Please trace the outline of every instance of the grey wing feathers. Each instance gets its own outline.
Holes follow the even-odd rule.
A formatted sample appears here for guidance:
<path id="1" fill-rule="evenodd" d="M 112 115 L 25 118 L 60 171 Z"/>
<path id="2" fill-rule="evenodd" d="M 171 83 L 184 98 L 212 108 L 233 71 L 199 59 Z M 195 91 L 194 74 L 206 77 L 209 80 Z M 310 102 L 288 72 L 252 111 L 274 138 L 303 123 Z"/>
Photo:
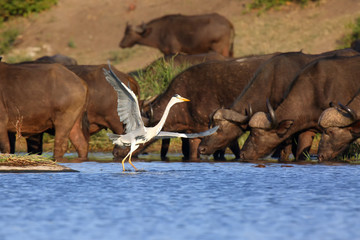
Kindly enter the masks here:
<path id="1" fill-rule="evenodd" d="M 118 139 L 121 135 L 111 133 L 107 133 L 108 136 L 111 141 L 114 141 Z"/>
<path id="2" fill-rule="evenodd" d="M 216 132 L 219 127 L 217 126 L 215 126 L 215 127 L 203 132 L 197 133 L 192 133 L 190 134 L 184 133 L 170 132 L 160 131 L 160 133 L 154 138 L 158 139 L 163 138 L 174 138 L 178 137 L 185 138 L 195 138 L 207 136 L 212 134 Z"/>
<path id="3" fill-rule="evenodd" d="M 103 68 L 106 80 L 111 84 L 117 93 L 118 97 L 118 105 L 117 109 L 120 119 L 125 125 L 125 132 L 128 133 L 138 128 L 144 127 L 141 117 L 137 99 L 136 95 L 115 75 L 111 69 L 110 64 L 109 65 L 109 70 L 104 69 Z"/>

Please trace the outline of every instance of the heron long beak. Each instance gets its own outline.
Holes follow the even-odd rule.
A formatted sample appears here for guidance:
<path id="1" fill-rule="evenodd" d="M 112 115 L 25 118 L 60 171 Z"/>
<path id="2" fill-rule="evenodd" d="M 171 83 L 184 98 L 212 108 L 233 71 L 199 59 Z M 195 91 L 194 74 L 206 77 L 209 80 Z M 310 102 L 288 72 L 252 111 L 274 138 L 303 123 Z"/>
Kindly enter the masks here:
<path id="1" fill-rule="evenodd" d="M 183 97 L 179 97 L 180 100 L 185 101 L 191 101 L 188 99 Z"/>

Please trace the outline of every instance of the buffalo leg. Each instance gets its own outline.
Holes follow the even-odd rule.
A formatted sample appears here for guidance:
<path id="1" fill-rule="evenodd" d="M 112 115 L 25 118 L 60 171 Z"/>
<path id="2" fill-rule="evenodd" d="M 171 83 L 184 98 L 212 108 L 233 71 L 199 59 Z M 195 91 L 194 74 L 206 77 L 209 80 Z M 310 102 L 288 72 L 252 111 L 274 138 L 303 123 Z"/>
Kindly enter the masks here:
<path id="1" fill-rule="evenodd" d="M 10 147 L 10 153 L 13 154 L 15 153 L 16 139 L 16 134 L 12 132 L 8 132 L 8 135 Z"/>
<path id="2" fill-rule="evenodd" d="M 298 144 L 296 154 L 296 160 L 305 160 L 306 158 L 306 153 L 308 153 L 311 147 L 313 139 L 316 133 L 313 131 L 307 131 L 299 134 L 298 140 Z"/>
<path id="3" fill-rule="evenodd" d="M 41 155 L 43 151 L 43 133 L 38 134 L 32 135 L 27 138 L 26 137 L 27 147 L 27 152 L 31 154 L 37 154 Z"/>
<path id="4" fill-rule="evenodd" d="M 198 149 L 199 145 L 201 141 L 201 139 L 199 138 L 194 138 L 189 140 L 190 144 L 190 155 L 189 153 L 190 160 L 197 160 L 201 157 L 200 156 L 197 149 Z"/>
<path id="5" fill-rule="evenodd" d="M 216 160 L 225 160 L 224 154 L 225 156 L 225 150 L 216 150 L 213 155 L 215 161 Z"/>
<path id="6" fill-rule="evenodd" d="M 6 126 L 2 128 L 6 131 L 0 131 L 0 152 L 3 153 L 10 153 L 10 145 L 8 132 L 6 130 Z"/>
<path id="7" fill-rule="evenodd" d="M 238 140 L 236 139 L 230 143 L 229 147 L 231 151 L 232 151 L 235 156 L 235 159 L 240 159 L 240 148 L 238 142 Z"/>
<path id="8" fill-rule="evenodd" d="M 81 122 L 81 118 L 78 118 L 71 130 L 69 136 L 70 140 L 75 147 L 75 148 L 78 153 L 78 158 L 81 159 L 87 159 L 88 149 L 89 142 L 82 129 Z"/>
<path id="9" fill-rule="evenodd" d="M 169 149 L 170 141 L 170 139 L 162 139 L 161 150 L 161 160 L 165 160 L 165 161 L 169 159 L 166 156 Z"/>
<path id="10" fill-rule="evenodd" d="M 188 138 L 181 138 L 182 142 L 182 146 L 183 160 L 189 160 L 190 158 L 190 143 Z"/>

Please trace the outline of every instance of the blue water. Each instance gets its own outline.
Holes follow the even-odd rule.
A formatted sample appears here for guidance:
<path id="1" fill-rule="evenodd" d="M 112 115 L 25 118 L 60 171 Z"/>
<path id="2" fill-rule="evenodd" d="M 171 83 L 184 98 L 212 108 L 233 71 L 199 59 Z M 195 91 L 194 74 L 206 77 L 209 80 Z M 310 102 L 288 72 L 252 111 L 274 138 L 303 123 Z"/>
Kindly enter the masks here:
<path id="1" fill-rule="evenodd" d="M 72 173 L 0 174 L 0 239 L 5 240 L 91 239 L 102 240 L 121 239 L 142 240 L 146 239 L 161 240 L 195 239 L 204 240 L 258 239 L 291 240 L 327 239 L 352 240 L 360 239 L 360 166 L 293 165 L 284 168 L 282 164 L 269 164 L 264 168 L 257 168 L 256 164 L 233 162 L 218 163 L 204 162 L 195 163 L 171 162 L 138 162 L 134 165 L 145 171 L 121 173 L 121 163 L 100 163 L 96 162 L 68 163 L 62 164 L 81 172 Z"/>

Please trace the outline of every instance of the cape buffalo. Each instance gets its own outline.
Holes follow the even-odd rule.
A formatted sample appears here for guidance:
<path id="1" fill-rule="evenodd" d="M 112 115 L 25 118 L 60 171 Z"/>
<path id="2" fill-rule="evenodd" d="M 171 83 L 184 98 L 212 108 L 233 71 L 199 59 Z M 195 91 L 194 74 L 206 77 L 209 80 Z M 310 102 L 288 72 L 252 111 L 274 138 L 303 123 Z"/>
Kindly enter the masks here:
<path id="1" fill-rule="evenodd" d="M 154 125 L 159 121 L 166 106 L 170 98 L 176 93 L 191 100 L 189 103 L 172 107 L 171 113 L 165 123 L 164 127 L 164 131 L 190 132 L 200 132 L 208 129 L 209 115 L 216 109 L 229 105 L 243 89 L 261 63 L 270 58 L 273 54 L 267 55 L 246 57 L 228 61 L 216 61 L 208 62 L 192 66 L 175 77 L 170 84 L 165 92 L 155 99 L 152 105 L 153 113 L 153 117 L 149 120 Z M 200 139 L 190 139 L 191 148 L 189 158 L 194 159 L 198 159 L 198 153 L 197 149 Z M 237 147 L 232 150 L 237 158 L 239 149 L 236 140 L 234 144 Z"/>
<path id="2" fill-rule="evenodd" d="M 317 123 L 321 113 L 328 107 L 330 102 L 336 102 L 340 101 L 347 102 L 355 95 L 360 86 L 360 82 L 358 78 L 360 71 L 360 56 L 344 57 L 335 56 L 316 60 L 307 66 L 295 77 L 290 86 L 283 96 L 283 100 L 274 112 L 269 101 L 268 105 L 269 113 L 259 112 L 253 115 L 249 123 L 251 128 L 251 132 L 242 150 L 241 158 L 246 159 L 257 159 L 268 154 L 278 145 L 286 139 L 297 133 L 311 129 L 315 131 L 319 131 Z"/>
<path id="3" fill-rule="evenodd" d="M 319 161 L 327 161 L 336 158 L 336 156 L 342 153 L 349 148 L 350 144 L 358 138 L 360 137 L 360 121 L 359 117 L 360 107 L 360 97 L 359 92 L 348 104 L 344 106 L 340 102 L 338 107 L 331 107 L 325 110 L 321 115 L 318 123 L 322 130 L 322 134 L 318 150 L 318 157 Z"/>
<path id="4" fill-rule="evenodd" d="M 156 71 L 159 65 L 166 64 L 170 65 L 173 67 L 178 67 L 181 69 L 187 68 L 193 65 L 205 62 L 216 60 L 224 60 L 229 59 L 215 52 L 199 54 L 188 55 L 182 54 L 174 54 L 165 56 L 157 59 L 143 69 L 135 71 L 129 73 L 131 76 L 138 77 L 142 76 L 150 71 Z M 166 157 L 170 144 L 170 139 L 162 139 L 161 150 L 161 159 L 165 160 L 169 159 Z M 182 151 L 186 159 L 189 157 L 190 148 L 189 143 L 189 139 L 182 139 L 183 142 Z M 144 101 L 140 101 L 141 108 L 146 108 L 148 104 L 151 104 L 155 97 Z M 223 159 L 224 155 L 223 151 L 221 150 L 214 153 L 214 158 L 218 160 Z"/>
<path id="5" fill-rule="evenodd" d="M 280 54 L 273 57 L 267 61 L 259 68 L 249 84 L 232 104 L 229 109 L 219 109 L 213 115 L 212 120 L 212 124 L 219 126 L 217 132 L 202 139 L 199 149 L 201 154 L 210 154 L 219 149 L 223 148 L 243 134 L 248 127 L 249 116 L 244 113 L 250 104 L 254 112 L 265 111 L 266 107 L 265 103 L 266 99 L 270 99 L 270 102 L 276 107 L 281 101 L 284 93 L 298 71 L 299 71 L 308 63 L 316 59 L 335 54 L 340 55 L 358 55 L 356 51 L 349 49 L 333 51 L 315 55 L 307 54 L 300 52 L 292 52 Z M 294 155 L 298 155 L 311 144 L 313 134 L 307 133 L 298 137 L 298 145 L 293 147 Z M 291 140 L 284 143 L 283 150 L 279 149 L 281 156 L 281 160 L 287 160 L 291 151 L 290 147 Z"/>
<path id="6" fill-rule="evenodd" d="M 5 153 L 10 153 L 10 145 L 8 136 L 8 132 L 17 133 L 23 136 L 40 133 L 52 128 L 55 129 L 54 158 L 58 159 L 62 158 L 67 148 L 67 143 L 69 137 L 76 149 L 80 158 L 87 158 L 88 144 L 86 137 L 82 131 L 86 119 L 85 112 L 87 102 L 88 92 L 87 86 L 85 82 L 63 66 L 58 64 L 12 64 L 0 63 L 0 77 L 1 93 L 0 108 L 2 113 L 0 120 L 0 152 Z"/>
<path id="7" fill-rule="evenodd" d="M 35 60 L 35 62 L 42 63 L 59 63 L 65 65 L 77 65 L 77 61 L 73 58 L 60 54 L 55 54 L 57 55 L 49 56 L 44 56 L 39 58 Z"/>
<path id="8" fill-rule="evenodd" d="M 108 69 L 108 65 L 76 65 L 68 66 L 66 67 L 84 80 L 88 86 L 89 94 L 87 109 L 87 114 L 89 125 L 88 134 L 94 134 L 103 129 L 107 129 L 108 128 L 117 134 L 123 134 L 123 125 L 120 121 L 117 111 L 117 95 L 113 88 L 106 80 L 103 72 L 103 68 Z M 113 65 L 112 69 L 119 78 L 122 81 L 132 89 L 135 94 L 139 96 L 140 90 L 138 83 L 130 76 L 117 70 Z M 41 134 L 32 136 L 27 138 L 28 152 L 31 153 L 42 153 L 42 132 Z"/>
<path id="9" fill-rule="evenodd" d="M 196 54 L 201 53 L 205 53 L 211 51 L 217 52 L 227 57 L 233 55 L 233 48 L 234 28 L 230 21 L 224 17 L 216 13 L 211 14 L 186 16 L 180 14 L 174 15 L 167 15 L 153 20 L 145 24 L 140 25 L 133 29 L 128 23 L 126 26 L 125 33 L 123 38 L 120 43 L 120 48 L 126 48 L 131 47 L 136 44 L 144 45 L 156 48 L 166 55 L 180 53 Z"/>

